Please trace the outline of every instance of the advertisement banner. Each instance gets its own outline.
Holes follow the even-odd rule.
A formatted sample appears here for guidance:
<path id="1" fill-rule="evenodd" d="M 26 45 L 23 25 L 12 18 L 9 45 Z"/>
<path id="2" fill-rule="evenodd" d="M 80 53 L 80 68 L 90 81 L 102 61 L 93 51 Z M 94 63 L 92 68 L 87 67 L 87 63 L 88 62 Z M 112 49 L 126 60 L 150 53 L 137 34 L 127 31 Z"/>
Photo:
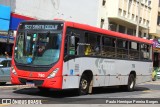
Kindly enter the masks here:
<path id="1" fill-rule="evenodd" d="M 0 31 L 8 31 L 9 29 L 10 18 L 11 8 L 7 6 L 1 5 L 0 6 Z"/>

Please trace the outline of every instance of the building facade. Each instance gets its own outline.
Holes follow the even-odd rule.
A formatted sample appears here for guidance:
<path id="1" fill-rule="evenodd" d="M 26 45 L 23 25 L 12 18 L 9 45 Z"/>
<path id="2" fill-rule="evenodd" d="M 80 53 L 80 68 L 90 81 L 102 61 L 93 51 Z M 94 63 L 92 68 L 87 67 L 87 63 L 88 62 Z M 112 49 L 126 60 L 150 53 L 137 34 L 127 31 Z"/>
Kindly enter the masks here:
<path id="1" fill-rule="evenodd" d="M 151 0 L 114 0 L 114 2 L 111 0 L 102 0 L 102 5 L 101 7 L 103 10 L 107 10 L 107 19 L 106 18 L 106 16 L 103 16 L 101 20 L 107 20 L 107 21 L 105 22 L 109 23 L 109 27 L 108 29 L 116 31 L 123 33 L 127 33 L 126 34 L 138 36 L 143 38 L 147 38 L 151 39 L 150 35 L 148 34 L 150 29 L 149 29 L 151 24 L 152 8 L 152 4 Z M 105 4 L 103 3 L 104 1 L 105 3 Z M 105 9 L 102 8 L 107 8 Z M 156 0 L 152 0 L 154 1 Z M 137 28 L 138 26 L 138 30 Z"/>

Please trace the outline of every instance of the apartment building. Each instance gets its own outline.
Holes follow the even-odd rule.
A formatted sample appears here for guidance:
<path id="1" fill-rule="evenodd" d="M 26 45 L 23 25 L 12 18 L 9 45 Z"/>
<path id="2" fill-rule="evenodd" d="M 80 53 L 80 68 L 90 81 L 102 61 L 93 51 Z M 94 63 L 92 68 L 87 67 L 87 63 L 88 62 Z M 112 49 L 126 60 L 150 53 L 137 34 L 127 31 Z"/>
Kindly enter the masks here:
<path id="1" fill-rule="evenodd" d="M 150 26 L 150 30 L 149 31 L 150 35 L 154 36 L 153 37 L 153 39 L 155 39 L 160 38 L 160 0 L 152 0 L 152 9 L 150 23 L 151 21 Z"/>
<path id="2" fill-rule="evenodd" d="M 100 26 L 103 27 L 102 24 L 106 22 L 107 24 L 108 22 L 108 29 L 115 31 L 122 32 L 120 33 L 125 33 L 131 35 L 135 35 L 136 37 L 136 33 L 138 34 L 137 36 L 145 38 L 152 38 L 148 36 L 149 30 L 149 28 L 151 21 L 150 22 L 151 16 L 151 10 L 152 12 L 151 4 L 151 0 L 118 0 L 114 0 L 114 3 L 113 0 L 102 0 L 101 12 L 105 10 L 106 10 L 106 17 L 103 13 L 103 15 L 101 15 L 101 19 Z M 138 25 L 138 29 L 136 32 L 137 27 Z M 139 33 L 138 31 L 139 29 Z"/>

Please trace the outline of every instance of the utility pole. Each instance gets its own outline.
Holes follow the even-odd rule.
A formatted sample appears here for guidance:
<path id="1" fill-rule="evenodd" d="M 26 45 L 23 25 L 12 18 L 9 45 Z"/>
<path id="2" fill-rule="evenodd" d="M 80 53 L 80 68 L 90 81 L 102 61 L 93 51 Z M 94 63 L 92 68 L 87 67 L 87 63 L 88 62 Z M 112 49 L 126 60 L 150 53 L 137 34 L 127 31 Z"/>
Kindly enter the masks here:
<path id="1" fill-rule="evenodd" d="M 136 37 L 138 37 L 139 33 L 139 26 L 140 16 L 141 4 L 141 0 L 139 0 L 138 9 L 138 17 L 136 30 Z"/>

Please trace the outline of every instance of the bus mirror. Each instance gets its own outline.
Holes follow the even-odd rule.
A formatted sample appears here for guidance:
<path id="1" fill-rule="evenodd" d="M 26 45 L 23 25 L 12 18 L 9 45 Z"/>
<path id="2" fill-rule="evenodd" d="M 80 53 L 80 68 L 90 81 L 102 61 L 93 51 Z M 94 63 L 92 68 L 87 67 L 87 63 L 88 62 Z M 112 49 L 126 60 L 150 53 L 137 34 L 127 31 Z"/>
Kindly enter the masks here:
<path id="1" fill-rule="evenodd" d="M 75 44 L 75 36 L 70 36 L 70 46 L 73 46 L 74 48 Z"/>

